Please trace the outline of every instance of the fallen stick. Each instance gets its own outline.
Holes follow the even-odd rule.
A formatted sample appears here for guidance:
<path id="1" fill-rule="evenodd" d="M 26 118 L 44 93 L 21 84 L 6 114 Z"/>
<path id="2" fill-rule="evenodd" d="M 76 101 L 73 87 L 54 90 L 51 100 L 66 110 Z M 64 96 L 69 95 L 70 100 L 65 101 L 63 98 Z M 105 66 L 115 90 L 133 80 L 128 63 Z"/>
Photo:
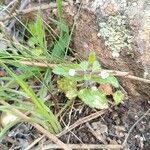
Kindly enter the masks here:
<path id="1" fill-rule="evenodd" d="M 124 147 L 121 145 L 111 145 L 107 144 L 109 145 L 99 144 L 68 144 L 66 145 L 72 149 L 121 149 Z M 49 145 L 45 145 L 42 147 L 44 150 L 55 149 L 60 149 L 60 147 L 58 145 L 54 144 L 47 144 Z"/>
<path id="2" fill-rule="evenodd" d="M 25 150 L 29 150 L 34 146 L 46 136 L 44 135 L 43 135 L 37 139 L 30 144 L 26 149 L 25 147 Z"/>
<path id="3" fill-rule="evenodd" d="M 146 79 L 131 75 L 130 74 L 129 72 L 125 72 L 113 70 L 106 70 L 107 72 L 115 76 L 127 78 L 132 80 L 141 81 L 139 82 L 149 83 L 150 85 L 150 80 Z M 48 67 L 53 68 L 57 66 L 57 64 L 51 64 L 44 62 L 46 63 L 41 62 L 37 62 L 25 61 L 19 61 L 19 63 L 30 66 L 44 67 L 42 68 Z M 95 73 L 99 74 L 99 72 L 94 73 L 97 74 Z"/>
<path id="4" fill-rule="evenodd" d="M 81 125 L 94 119 L 100 116 L 101 115 L 102 115 L 108 110 L 103 110 L 99 111 L 90 115 L 80 119 L 70 126 L 68 127 L 60 133 L 56 135 L 59 137 L 60 137 L 72 130 L 80 125 Z"/>
<path id="5" fill-rule="evenodd" d="M 60 137 L 66 134 L 67 133 L 80 125 L 90 121 L 98 117 L 106 112 L 106 110 L 102 110 L 104 111 L 99 111 L 90 115 L 80 119 L 76 122 L 70 126 L 66 129 L 65 129 L 60 133 L 56 136 L 59 137 Z M 32 147 L 40 141 L 38 140 L 36 141 L 34 141 L 29 147 L 29 148 Z M 41 140 L 43 137 L 40 139 Z M 25 149 L 28 150 L 30 149 Z"/>

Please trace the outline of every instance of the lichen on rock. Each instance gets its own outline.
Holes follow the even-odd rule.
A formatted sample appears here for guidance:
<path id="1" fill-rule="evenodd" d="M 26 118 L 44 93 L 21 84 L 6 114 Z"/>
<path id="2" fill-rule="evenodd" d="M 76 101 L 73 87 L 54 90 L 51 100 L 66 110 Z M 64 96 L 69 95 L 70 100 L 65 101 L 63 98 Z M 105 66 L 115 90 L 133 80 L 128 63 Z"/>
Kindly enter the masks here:
<path id="1" fill-rule="evenodd" d="M 127 48 L 130 50 L 132 50 L 132 41 L 133 37 L 131 36 L 130 31 L 127 27 L 127 20 L 126 16 L 118 14 L 117 15 L 111 16 L 108 17 L 107 21 L 99 23 L 100 31 L 99 29 L 98 36 L 99 36 L 103 38 L 105 42 L 105 44 L 108 48 L 112 50 L 112 54 L 113 53 L 115 52 L 119 54 L 119 53 L 122 49 Z"/>

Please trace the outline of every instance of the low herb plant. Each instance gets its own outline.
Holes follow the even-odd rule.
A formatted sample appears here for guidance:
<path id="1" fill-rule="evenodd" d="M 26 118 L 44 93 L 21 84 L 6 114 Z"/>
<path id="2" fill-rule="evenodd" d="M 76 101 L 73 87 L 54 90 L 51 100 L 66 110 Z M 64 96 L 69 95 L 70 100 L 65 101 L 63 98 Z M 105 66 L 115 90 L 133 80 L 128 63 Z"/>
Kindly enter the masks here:
<path id="1" fill-rule="evenodd" d="M 106 96 L 103 92 L 98 89 L 97 85 L 102 84 L 110 84 L 114 87 L 117 88 L 119 87 L 119 83 L 117 79 L 112 75 L 107 72 L 107 71 L 102 69 L 100 64 L 96 59 L 95 53 L 92 52 L 89 56 L 88 61 L 82 61 L 81 63 L 77 64 L 62 64 L 53 69 L 53 73 L 57 75 L 62 76 L 61 77 L 57 82 L 58 87 L 61 92 L 65 93 L 66 97 L 70 100 L 74 100 L 77 97 L 81 99 L 84 103 L 93 108 L 101 109 L 105 109 L 108 108 L 108 100 Z M 117 105 L 120 103 L 123 98 L 123 93 L 119 90 L 118 90 L 114 92 L 112 96 L 113 96 L 114 104 Z"/>

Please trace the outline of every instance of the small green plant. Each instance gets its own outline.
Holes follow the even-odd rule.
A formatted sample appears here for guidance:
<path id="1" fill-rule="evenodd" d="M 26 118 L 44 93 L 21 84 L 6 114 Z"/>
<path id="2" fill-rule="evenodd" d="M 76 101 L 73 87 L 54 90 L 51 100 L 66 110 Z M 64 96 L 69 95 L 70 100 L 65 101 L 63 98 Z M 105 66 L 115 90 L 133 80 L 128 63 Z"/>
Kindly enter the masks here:
<path id="1" fill-rule="evenodd" d="M 37 56 L 44 54 L 44 50 L 48 51 L 47 50 L 47 47 L 45 37 L 45 30 L 42 19 L 40 14 L 38 14 L 36 19 L 35 23 L 29 23 L 28 25 L 28 29 L 31 34 L 31 36 L 28 40 L 28 44 L 32 49 L 32 53 Z M 51 54 L 52 57 L 55 58 L 63 58 L 63 57 L 65 53 L 65 48 L 67 47 L 69 40 L 70 36 L 69 35 L 69 29 L 67 25 L 65 25 L 62 19 L 62 17 L 61 2 L 58 2 L 58 3 L 59 21 L 55 20 L 51 18 L 50 19 L 57 27 L 58 28 L 60 32 L 59 39 L 54 42 L 53 48 Z M 52 47 L 51 45 L 50 47 Z"/>
<path id="2" fill-rule="evenodd" d="M 52 90 L 51 85 L 52 84 L 51 77 L 51 69 L 42 69 L 35 66 L 31 67 L 25 65 L 21 65 L 20 62 L 22 60 L 37 61 L 46 62 L 44 61 L 51 62 L 49 61 L 59 62 L 63 60 L 54 58 L 63 58 L 65 53 L 65 49 L 67 46 L 70 38 L 69 33 L 69 29 L 67 25 L 63 22 L 62 15 L 62 0 L 57 0 L 58 14 L 58 21 L 51 18 L 49 18 L 52 22 L 59 30 L 59 35 L 53 31 L 52 27 L 51 27 L 43 21 L 41 13 L 39 12 L 34 23 L 29 23 L 26 25 L 20 20 L 16 18 L 25 29 L 23 32 L 19 30 L 19 40 L 21 36 L 21 40 L 17 41 L 19 42 L 11 41 L 4 33 L 5 29 L 2 27 L 0 27 L 0 44 L 2 45 L 0 53 L 0 69 L 4 69 L 7 75 L 0 78 L 1 83 L 0 90 L 0 100 L 3 100 L 9 103 L 11 100 L 11 106 L 0 105 L 0 111 L 7 111 L 12 109 L 10 108 L 15 108 L 23 112 L 29 112 L 31 120 L 39 124 L 52 133 L 59 133 L 62 129 L 60 124 L 58 120 L 57 113 L 53 113 L 53 109 L 55 106 L 54 102 L 47 102 L 45 99 L 48 93 L 52 94 Z M 0 134 L 0 138 L 12 127 L 17 123 L 24 121 L 20 117 L 18 121 L 13 123 L 2 129 Z M 54 40 L 50 44 L 46 41 L 47 33 L 48 31 Z M 29 82 L 33 80 L 36 81 L 41 89 L 36 88 Z M 29 34 L 24 38 L 25 32 L 26 30 Z M 9 65 L 6 64 L 11 64 L 11 68 Z M 28 38 L 26 43 L 26 37 Z"/>
<path id="3" fill-rule="evenodd" d="M 105 42 L 105 45 L 112 50 L 112 56 L 115 57 L 119 57 L 119 54 L 123 48 L 129 48 L 127 49 L 132 50 L 132 46 L 133 38 L 127 26 L 127 20 L 126 16 L 125 16 L 119 14 L 112 16 L 109 16 L 107 21 L 99 23 L 100 31 L 99 29 L 98 36 L 103 38 Z"/>
<path id="4" fill-rule="evenodd" d="M 32 49 L 33 54 L 39 56 L 43 54 L 44 53 L 44 49 L 46 48 L 45 42 L 46 44 L 45 39 L 45 35 L 44 28 L 41 16 L 39 15 L 37 15 L 36 22 L 32 24 L 30 24 L 32 23 L 28 24 L 28 28 L 30 32 L 32 35 L 28 40 L 28 44 Z"/>
<path id="5" fill-rule="evenodd" d="M 77 98 L 75 97 L 79 97 L 84 103 L 93 108 L 102 109 L 108 108 L 108 101 L 105 94 L 97 88 L 98 83 L 99 84 L 110 84 L 116 88 L 120 87 L 119 86 L 119 83 L 117 79 L 112 75 L 107 72 L 107 71 L 102 69 L 101 66 L 97 60 L 96 61 L 95 53 L 92 52 L 89 56 L 88 61 L 84 61 L 79 64 L 62 64 L 53 69 L 53 73 L 63 77 L 58 80 L 57 82 L 59 90 L 65 93 L 67 98 L 71 100 Z M 114 104 L 119 104 L 123 98 L 123 95 L 121 91 L 117 91 L 113 94 Z"/>

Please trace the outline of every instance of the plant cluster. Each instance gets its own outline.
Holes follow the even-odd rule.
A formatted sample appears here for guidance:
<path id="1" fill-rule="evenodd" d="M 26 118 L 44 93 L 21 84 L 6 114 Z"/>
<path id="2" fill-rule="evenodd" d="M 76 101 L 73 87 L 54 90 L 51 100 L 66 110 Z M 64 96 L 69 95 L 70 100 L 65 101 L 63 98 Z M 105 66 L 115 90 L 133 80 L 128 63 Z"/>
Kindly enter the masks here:
<path id="1" fill-rule="evenodd" d="M 103 38 L 105 42 L 105 45 L 112 50 L 112 54 L 114 57 L 118 57 L 120 52 L 123 48 L 129 48 L 127 49 L 132 50 L 132 45 L 133 37 L 131 35 L 129 30 L 127 26 L 127 20 L 126 16 L 125 16 L 119 14 L 112 16 L 110 16 L 108 17 L 107 21 L 99 23 L 100 31 L 99 29 L 98 36 Z"/>
<path id="2" fill-rule="evenodd" d="M 29 62 L 33 63 L 38 61 L 41 63 L 48 63 L 52 61 L 56 63 L 56 58 L 63 58 L 65 55 L 65 51 L 67 48 L 70 40 L 69 29 L 64 23 L 62 19 L 62 0 L 56 0 L 57 4 L 58 10 L 59 21 L 50 18 L 54 25 L 56 25 L 59 32 L 55 38 L 54 33 L 48 25 L 44 24 L 41 15 L 38 13 L 35 23 L 27 23 L 27 26 L 22 23 L 18 18 L 18 20 L 24 28 L 24 32 L 22 33 L 19 31 L 18 41 L 13 41 L 11 37 L 7 38 L 4 28 L 0 29 L 0 43 L 1 47 L 0 56 L 0 70 L 4 71 L 4 75 L 0 76 L 0 99 L 11 105 L 6 105 L 1 103 L 0 107 L 0 111 L 4 112 L 10 116 L 11 113 L 15 116 L 12 122 L 9 123 L 0 130 L 0 140 L 6 132 L 12 127 L 16 124 L 23 121 L 22 118 L 17 117 L 17 120 L 12 108 L 14 108 L 24 113 L 28 113 L 31 121 L 36 123 L 40 125 L 50 132 L 53 133 L 57 133 L 61 132 L 62 128 L 58 118 L 60 115 L 70 103 L 59 105 L 59 102 L 56 97 L 56 104 L 55 104 L 54 99 L 53 93 L 55 93 L 53 86 L 53 81 L 52 77 L 53 73 L 59 76 L 59 80 L 57 82 L 57 86 L 61 92 L 65 93 L 66 97 L 69 99 L 68 102 L 71 102 L 77 98 L 81 99 L 84 103 L 93 108 L 104 109 L 109 107 L 109 102 L 106 95 L 103 91 L 99 90 L 98 86 L 104 84 L 109 84 L 114 87 L 114 92 L 112 95 L 115 105 L 119 104 L 123 97 L 123 95 L 120 90 L 116 91 L 116 89 L 120 86 L 116 78 L 105 70 L 103 70 L 101 66 L 97 60 L 96 61 L 95 53 L 91 53 L 89 56 L 88 61 L 83 61 L 78 64 L 66 64 L 68 63 L 61 64 L 54 68 L 53 70 L 49 68 L 43 68 L 36 66 L 28 66 L 21 63 L 23 61 Z M 51 46 L 47 44 L 46 37 L 46 32 L 53 36 L 54 40 Z M 55 106 L 63 106 L 58 112 L 54 113 Z M 51 95 L 51 101 L 47 101 L 45 100 L 48 95 Z M 28 31 L 28 36 L 25 36 L 26 31 Z"/>
<path id="3" fill-rule="evenodd" d="M 16 18 L 20 24 L 23 28 L 23 31 L 16 28 L 12 31 L 19 33 L 17 35 L 16 41 L 11 38 L 11 34 L 7 37 L 5 30 L 5 25 L 0 27 L 0 43 L 1 47 L 0 56 L 0 70 L 4 71 L 5 75 L 0 78 L 0 100 L 5 101 L 12 104 L 10 106 L 0 105 L 0 111 L 16 115 L 11 108 L 19 109 L 22 112 L 28 112 L 32 121 L 37 123 L 52 133 L 59 133 L 62 129 L 59 121 L 56 114 L 54 113 L 53 108 L 55 107 L 52 101 L 47 104 L 45 98 L 49 93 L 52 94 L 51 85 L 52 85 L 51 76 L 51 71 L 48 67 L 43 69 L 35 66 L 28 66 L 20 64 L 21 60 L 32 61 L 51 62 L 52 60 L 56 62 L 60 57 L 59 62 L 63 60 L 61 60 L 65 55 L 65 50 L 68 45 L 70 40 L 69 29 L 67 25 L 63 22 L 62 15 L 62 0 L 57 0 L 58 16 L 59 19 L 57 20 L 49 18 L 52 22 L 58 32 L 57 35 L 54 31 L 50 26 L 43 21 L 42 17 L 40 10 L 38 13 L 35 22 L 24 24 L 20 19 Z M 7 125 L 1 130 L 0 134 L 0 138 L 13 126 L 17 123 L 22 122 L 22 119 L 18 118 L 17 122 L 12 122 Z M 46 37 L 47 35 L 48 32 L 53 39 L 50 45 L 48 45 Z M 30 83 L 30 81 L 38 83 L 39 89 L 35 87 L 36 85 Z"/>
<path id="4" fill-rule="evenodd" d="M 105 94 L 97 88 L 97 84 L 110 84 L 116 88 L 120 87 L 119 86 L 118 80 L 112 75 L 108 73 L 107 72 L 107 71 L 102 69 L 101 66 L 95 57 L 95 53 L 91 53 L 89 56 L 88 61 L 83 61 L 79 64 L 62 64 L 53 69 L 53 73 L 64 77 L 60 78 L 57 82 L 59 90 L 63 92 L 64 92 L 67 98 L 71 100 L 77 98 L 75 97 L 79 97 L 84 103 L 93 108 L 102 109 L 108 108 L 108 101 Z M 117 91 L 113 93 L 113 98 L 116 105 L 120 103 L 123 97 L 123 95 L 121 91 Z"/>

